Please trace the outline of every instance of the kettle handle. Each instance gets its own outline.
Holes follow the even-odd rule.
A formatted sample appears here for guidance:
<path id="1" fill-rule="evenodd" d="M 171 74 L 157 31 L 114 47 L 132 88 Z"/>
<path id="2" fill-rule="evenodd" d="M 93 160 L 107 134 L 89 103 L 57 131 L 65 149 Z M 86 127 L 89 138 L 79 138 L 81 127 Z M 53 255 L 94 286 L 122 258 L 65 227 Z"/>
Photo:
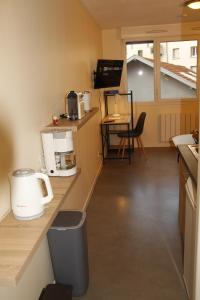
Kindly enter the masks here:
<path id="1" fill-rule="evenodd" d="M 35 173 L 36 178 L 41 179 L 45 182 L 46 187 L 47 191 L 47 196 L 43 197 L 42 198 L 42 203 L 43 205 L 49 203 L 53 198 L 53 193 L 49 178 L 46 174 L 40 173 Z"/>

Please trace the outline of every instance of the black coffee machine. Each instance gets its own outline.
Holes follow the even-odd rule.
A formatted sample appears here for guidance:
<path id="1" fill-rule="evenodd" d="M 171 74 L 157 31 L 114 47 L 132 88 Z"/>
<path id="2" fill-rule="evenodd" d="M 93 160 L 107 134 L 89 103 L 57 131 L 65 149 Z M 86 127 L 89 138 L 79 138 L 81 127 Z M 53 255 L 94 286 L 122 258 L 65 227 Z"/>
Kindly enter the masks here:
<path id="1" fill-rule="evenodd" d="M 84 105 L 83 93 L 79 92 L 70 91 L 66 96 L 66 113 L 69 119 L 72 120 L 82 119 L 85 116 Z"/>
<path id="2" fill-rule="evenodd" d="M 77 120 L 78 118 L 78 97 L 77 93 L 73 92 L 75 91 L 70 91 L 66 96 L 66 111 L 69 119 L 73 120 Z"/>

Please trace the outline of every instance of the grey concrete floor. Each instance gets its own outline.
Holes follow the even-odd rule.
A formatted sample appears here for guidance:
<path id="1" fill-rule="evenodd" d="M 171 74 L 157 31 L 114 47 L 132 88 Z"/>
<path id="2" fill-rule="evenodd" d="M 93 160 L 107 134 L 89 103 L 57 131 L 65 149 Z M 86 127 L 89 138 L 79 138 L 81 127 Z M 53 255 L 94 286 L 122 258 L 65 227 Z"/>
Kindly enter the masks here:
<path id="1" fill-rule="evenodd" d="M 169 149 L 147 149 L 147 160 L 135 150 L 133 157 L 132 164 L 128 165 L 128 161 L 106 161 L 98 180 L 87 211 L 88 239 L 90 274 L 90 282 L 88 290 L 85 296 L 77 298 L 83 300 L 187 300 L 186 293 L 182 278 L 183 267 L 182 262 L 182 251 L 178 225 L 178 167 L 175 150 Z"/>

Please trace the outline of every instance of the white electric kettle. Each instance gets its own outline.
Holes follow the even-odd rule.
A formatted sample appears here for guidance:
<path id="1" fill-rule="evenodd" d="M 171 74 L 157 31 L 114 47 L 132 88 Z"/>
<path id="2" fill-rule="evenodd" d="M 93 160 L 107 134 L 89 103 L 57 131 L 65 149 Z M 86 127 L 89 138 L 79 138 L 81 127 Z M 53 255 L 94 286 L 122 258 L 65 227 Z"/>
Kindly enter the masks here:
<path id="1" fill-rule="evenodd" d="M 24 220 L 29 220 L 34 219 L 39 217 L 43 214 L 44 210 L 44 205 L 50 202 L 53 198 L 53 194 L 51 186 L 49 179 L 47 175 L 42 173 L 37 173 L 31 169 L 19 169 L 14 171 L 12 175 L 11 182 L 11 198 L 12 208 L 14 215 L 17 219 Z M 41 183 L 39 179 L 43 180 L 46 186 L 47 194 L 46 196 L 43 196 Z"/>

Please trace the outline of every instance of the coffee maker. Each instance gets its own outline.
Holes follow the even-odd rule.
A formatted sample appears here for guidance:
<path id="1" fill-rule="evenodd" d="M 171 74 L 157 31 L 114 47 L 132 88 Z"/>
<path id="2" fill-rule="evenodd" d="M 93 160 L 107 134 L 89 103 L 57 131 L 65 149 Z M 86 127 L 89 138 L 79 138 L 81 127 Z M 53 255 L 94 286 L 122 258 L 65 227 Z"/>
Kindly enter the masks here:
<path id="1" fill-rule="evenodd" d="M 74 175 L 77 171 L 75 154 L 73 146 L 73 139 L 72 130 L 67 130 L 46 132 L 42 132 L 42 137 L 44 156 L 45 164 L 48 176 L 70 176 Z"/>
<path id="2" fill-rule="evenodd" d="M 69 91 L 71 92 L 66 95 L 66 113 L 69 119 L 72 120 L 82 119 L 85 115 L 84 106 L 83 93 L 77 93 L 73 91 Z"/>

